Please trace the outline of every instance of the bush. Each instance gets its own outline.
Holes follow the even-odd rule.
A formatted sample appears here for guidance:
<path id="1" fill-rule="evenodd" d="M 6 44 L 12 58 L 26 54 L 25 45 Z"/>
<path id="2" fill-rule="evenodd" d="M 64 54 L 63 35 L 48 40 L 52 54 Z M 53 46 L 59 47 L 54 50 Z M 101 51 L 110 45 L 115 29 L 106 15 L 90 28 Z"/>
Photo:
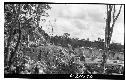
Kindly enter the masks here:
<path id="1" fill-rule="evenodd" d="M 30 54 L 25 53 L 23 56 L 24 57 L 16 57 L 14 62 L 9 69 L 6 68 L 5 70 L 5 74 L 7 74 L 6 70 L 7 71 L 9 71 L 10 74 L 16 73 L 21 74 L 78 74 L 82 73 L 81 68 L 82 70 L 82 65 L 78 63 L 75 63 L 74 61 L 75 57 L 70 56 L 69 53 L 65 52 L 64 48 L 56 46 L 51 45 L 49 46 L 45 46 L 34 48 L 36 49 L 38 53 L 34 53 L 37 55 L 32 55 L 34 54 L 31 49 L 29 53 L 29 51 L 26 51 Z M 34 57 L 36 58 L 31 58 Z M 40 59 L 37 59 L 38 58 Z"/>

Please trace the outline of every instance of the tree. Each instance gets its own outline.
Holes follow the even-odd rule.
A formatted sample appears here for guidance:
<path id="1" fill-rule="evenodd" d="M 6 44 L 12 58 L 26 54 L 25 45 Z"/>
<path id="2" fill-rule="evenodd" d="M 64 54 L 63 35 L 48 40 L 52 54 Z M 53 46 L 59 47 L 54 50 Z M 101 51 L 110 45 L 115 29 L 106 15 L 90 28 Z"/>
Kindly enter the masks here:
<path id="1" fill-rule="evenodd" d="M 67 46 L 68 42 L 69 42 L 69 38 L 70 34 L 68 33 L 64 33 L 62 39 L 63 46 Z"/>
<path id="2" fill-rule="evenodd" d="M 106 19 L 106 28 L 105 28 L 105 46 L 104 46 L 105 53 L 106 55 L 108 54 L 109 44 L 110 44 L 111 38 L 112 36 L 114 26 L 117 19 L 118 19 L 118 17 L 120 15 L 121 9 L 122 8 L 122 5 L 120 6 L 120 8 L 117 14 L 117 15 L 116 15 L 116 8 L 115 8 L 116 6 L 115 5 L 107 5 L 107 19 Z M 105 73 L 105 70 L 104 70 L 104 73 Z M 115 15 L 116 15 L 116 16 Z M 106 59 L 106 58 L 105 58 Z M 105 67 L 104 67 L 105 68 Z"/>
<path id="3" fill-rule="evenodd" d="M 101 40 L 101 38 L 98 38 L 99 43 Z"/>
<path id="4" fill-rule="evenodd" d="M 5 46 L 5 54 L 6 52 L 5 57 L 5 61 L 9 62 L 11 53 L 16 53 L 14 52 L 18 49 L 15 49 L 18 47 L 20 38 L 21 38 L 20 35 L 21 35 L 20 30 L 20 23 L 18 17 L 19 19 L 20 7 L 21 6 L 12 4 L 9 4 L 5 5 L 5 10 L 4 8 L 5 12 L 4 10 L 5 20 L 4 24 L 5 32 L 7 33 L 4 34 L 5 36 L 6 41 L 3 42 L 7 42 Z M 15 41 L 18 43 L 13 42 Z M 16 38 L 17 37 L 19 38 Z M 12 43 L 14 44 L 11 44 Z"/>
<path id="5" fill-rule="evenodd" d="M 89 38 L 87 38 L 87 41 L 89 41 Z"/>
<path id="6" fill-rule="evenodd" d="M 4 7 L 4 37 L 5 46 L 4 48 L 5 52 L 4 56 L 5 63 L 7 63 L 7 65 L 11 65 L 13 61 L 15 56 L 16 56 L 17 52 L 19 52 L 20 49 L 24 49 L 21 47 L 23 44 L 23 48 L 25 43 L 29 43 L 29 39 L 32 38 L 34 39 L 31 39 L 35 41 L 40 39 L 42 37 L 39 37 L 44 35 L 45 34 L 41 34 L 41 32 L 37 29 L 41 29 L 42 30 L 41 26 L 40 28 L 39 25 L 40 17 L 43 16 L 48 16 L 48 13 L 44 12 L 47 10 L 51 8 L 48 4 L 5 4 Z M 33 37 L 36 36 L 38 37 Z M 38 39 L 35 39 L 36 38 Z"/>
<path id="7" fill-rule="evenodd" d="M 71 35 L 69 33 L 65 33 L 62 35 L 66 38 L 67 38 Z"/>

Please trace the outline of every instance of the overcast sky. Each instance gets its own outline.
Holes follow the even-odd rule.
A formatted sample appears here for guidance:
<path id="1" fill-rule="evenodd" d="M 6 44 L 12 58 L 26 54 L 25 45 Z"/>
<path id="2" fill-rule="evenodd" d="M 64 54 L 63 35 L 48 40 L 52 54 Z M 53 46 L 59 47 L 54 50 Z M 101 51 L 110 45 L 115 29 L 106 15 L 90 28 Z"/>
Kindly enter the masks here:
<path id="1" fill-rule="evenodd" d="M 72 36 L 71 37 L 82 39 L 84 38 L 85 39 L 89 38 L 91 41 L 96 40 L 99 38 L 97 37 L 104 38 L 105 35 L 104 34 L 105 23 L 106 11 L 106 5 L 88 4 L 51 4 L 52 8 L 49 12 L 50 16 L 46 22 L 47 23 L 43 23 L 41 22 L 42 26 L 44 24 L 43 28 L 47 33 L 51 33 L 51 26 L 48 25 L 51 23 L 51 24 L 53 26 L 54 34 L 55 35 L 62 35 L 64 33 L 68 33 Z M 112 40 L 114 42 L 115 42 L 119 43 L 124 44 L 124 8 L 122 5 L 122 10 L 120 15 L 117 21 L 116 22 L 113 33 Z M 116 8 L 118 9 L 120 7 L 119 4 Z M 50 19 L 50 23 L 49 22 Z"/>

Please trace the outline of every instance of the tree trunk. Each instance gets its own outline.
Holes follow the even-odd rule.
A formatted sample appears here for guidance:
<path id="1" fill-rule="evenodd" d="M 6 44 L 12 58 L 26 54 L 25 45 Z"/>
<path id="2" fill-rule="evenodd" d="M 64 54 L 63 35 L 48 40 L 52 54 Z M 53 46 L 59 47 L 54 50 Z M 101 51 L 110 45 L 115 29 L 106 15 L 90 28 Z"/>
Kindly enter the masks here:
<path id="1" fill-rule="evenodd" d="M 108 56 L 108 52 L 110 41 L 110 36 L 109 38 L 110 30 L 111 16 L 112 6 L 111 5 L 107 5 L 107 16 L 106 23 L 105 36 L 105 42 L 104 46 L 105 44 L 104 49 L 106 57 L 104 57 L 103 64 L 104 65 L 103 69 L 103 73 L 105 73 L 105 64 L 107 60 L 106 60 Z"/>
<path id="2" fill-rule="evenodd" d="M 21 35 L 21 29 L 19 17 L 20 11 L 20 5 L 19 3 L 18 14 L 17 13 L 18 18 L 17 16 L 19 30 L 18 34 L 19 34 L 18 40 L 13 52 L 12 52 L 10 57 L 9 58 L 8 64 L 10 67 L 11 63 L 12 65 L 13 59 L 18 49 L 19 43 L 20 45 Z"/>
<path id="3" fill-rule="evenodd" d="M 5 54 L 6 52 L 5 56 L 4 61 L 5 59 L 5 65 L 7 65 L 7 63 L 9 60 L 9 54 L 10 56 L 9 52 L 9 48 L 11 40 L 13 28 L 10 28 L 10 32 L 9 37 L 7 41 L 7 46 L 5 50 Z"/>
<path id="4" fill-rule="evenodd" d="M 21 31 L 19 29 L 19 37 L 16 45 L 14 50 L 11 54 L 11 56 L 9 60 L 9 61 L 10 66 L 13 61 L 14 56 L 15 56 L 19 46 L 21 38 Z"/>

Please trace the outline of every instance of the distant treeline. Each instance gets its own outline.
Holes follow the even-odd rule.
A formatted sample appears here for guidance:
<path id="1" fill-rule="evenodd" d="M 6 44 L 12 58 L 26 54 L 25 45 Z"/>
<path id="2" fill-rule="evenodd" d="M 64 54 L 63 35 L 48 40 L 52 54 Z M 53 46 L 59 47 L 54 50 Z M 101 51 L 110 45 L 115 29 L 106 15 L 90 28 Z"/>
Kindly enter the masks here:
<path id="1" fill-rule="evenodd" d="M 83 39 L 80 39 L 80 40 L 77 38 L 72 38 L 65 36 L 59 36 L 55 35 L 57 36 L 53 36 L 50 38 L 50 42 L 56 45 L 61 45 L 59 46 L 67 47 L 69 43 L 71 45 L 72 45 L 73 48 L 80 47 L 95 47 L 99 49 L 102 49 L 103 51 L 104 47 L 104 39 L 98 38 L 98 41 L 89 41 L 89 37 L 87 40 Z M 122 45 L 118 43 L 111 43 L 109 47 L 109 50 L 113 51 L 117 52 L 115 51 L 120 52 L 124 52 L 124 45 Z"/>

